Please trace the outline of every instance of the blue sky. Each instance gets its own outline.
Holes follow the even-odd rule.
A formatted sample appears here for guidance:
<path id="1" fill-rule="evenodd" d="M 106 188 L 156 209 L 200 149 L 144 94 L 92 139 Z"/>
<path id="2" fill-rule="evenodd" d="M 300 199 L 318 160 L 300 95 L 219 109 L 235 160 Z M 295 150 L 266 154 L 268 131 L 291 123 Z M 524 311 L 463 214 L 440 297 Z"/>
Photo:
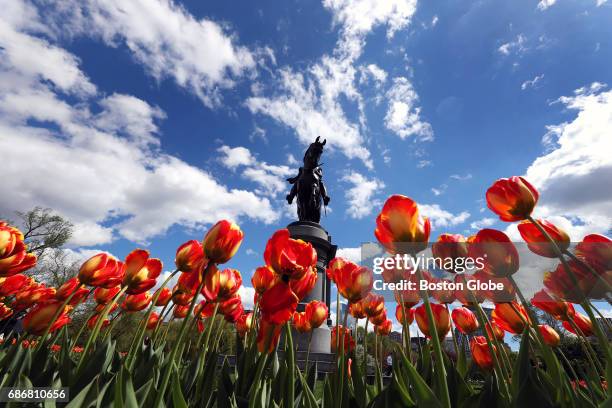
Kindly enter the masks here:
<path id="1" fill-rule="evenodd" d="M 227 217 L 237 220 L 245 232 L 244 246 L 231 264 L 242 271 L 246 282 L 254 268 L 261 264 L 266 238 L 292 220 L 293 212 L 283 201 L 288 188 L 283 179 L 296 173 L 306 145 L 318 135 L 328 140 L 323 159 L 327 186 L 332 199 L 327 217 L 322 222 L 346 256 L 357 256 L 360 243 L 373 240 L 374 219 L 386 197 L 397 192 L 416 199 L 433 222 L 433 238 L 443 232 L 473 233 L 482 226 L 501 228 L 517 239 L 516 227 L 498 222 L 483 202 L 485 189 L 497 178 L 524 174 L 543 194 L 536 214 L 564 226 L 576 241 L 589 232 L 609 233 L 612 228 L 612 192 L 608 185 L 612 172 L 612 23 L 612 3 L 600 0 L 437 2 L 355 0 L 230 2 L 174 1 L 44 1 L 0 0 L 0 150 L 3 154 L 0 215 L 39 206 L 51 207 L 77 224 L 70 249 L 79 258 L 103 249 L 123 258 L 134 247 L 147 247 L 171 269 L 175 248 L 187 239 L 199 239 L 214 220 Z"/>

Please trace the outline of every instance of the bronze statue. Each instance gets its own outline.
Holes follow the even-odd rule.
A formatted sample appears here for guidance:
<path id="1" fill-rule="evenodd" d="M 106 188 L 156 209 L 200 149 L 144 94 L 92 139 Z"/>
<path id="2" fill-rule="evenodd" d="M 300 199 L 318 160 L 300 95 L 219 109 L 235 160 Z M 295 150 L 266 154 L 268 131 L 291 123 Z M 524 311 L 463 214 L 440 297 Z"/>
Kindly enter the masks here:
<path id="1" fill-rule="evenodd" d="M 318 136 L 305 152 L 303 161 L 304 165 L 300 168 L 297 176 L 287 179 L 293 186 L 290 193 L 285 197 L 290 205 L 297 195 L 297 209 L 299 221 L 309 221 L 319 223 L 321 216 L 321 200 L 326 207 L 331 199 L 327 194 L 322 178 L 322 169 L 319 160 L 323 152 L 323 147 L 326 143 L 326 139 L 322 142 L 319 141 L 320 137 Z"/>

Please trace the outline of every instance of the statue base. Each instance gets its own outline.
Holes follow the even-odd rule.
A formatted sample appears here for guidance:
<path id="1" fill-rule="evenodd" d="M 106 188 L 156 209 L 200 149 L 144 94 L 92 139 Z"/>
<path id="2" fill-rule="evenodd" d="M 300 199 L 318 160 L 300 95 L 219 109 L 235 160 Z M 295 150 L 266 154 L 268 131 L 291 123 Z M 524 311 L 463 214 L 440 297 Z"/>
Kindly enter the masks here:
<path id="1" fill-rule="evenodd" d="M 337 248 L 331 241 L 331 237 L 326 230 L 317 223 L 308 221 L 298 221 L 287 225 L 291 238 L 298 239 L 311 243 L 317 252 L 317 269 L 318 277 L 316 285 L 313 289 L 298 305 L 298 311 L 303 311 L 307 303 L 313 300 L 318 300 L 325 303 L 330 311 L 331 297 L 331 282 L 328 280 L 325 272 L 328 264 L 335 256 Z M 312 331 L 312 339 L 310 347 L 311 353 L 330 353 L 331 337 L 331 332 L 329 327 L 332 321 L 328 318 L 327 323 Z M 295 343 L 299 350 L 307 350 L 310 334 L 301 334 L 293 330 L 292 335 Z"/>

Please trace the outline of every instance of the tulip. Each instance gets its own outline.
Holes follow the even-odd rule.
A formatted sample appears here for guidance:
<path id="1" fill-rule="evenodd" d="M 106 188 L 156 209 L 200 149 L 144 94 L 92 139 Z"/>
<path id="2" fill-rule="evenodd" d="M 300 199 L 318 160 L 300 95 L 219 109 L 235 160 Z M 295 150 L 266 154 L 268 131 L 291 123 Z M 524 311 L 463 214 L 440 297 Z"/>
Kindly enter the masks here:
<path id="1" fill-rule="evenodd" d="M 454 323 L 458 330 L 465 334 L 470 334 L 478 329 L 479 325 L 478 321 L 474 313 L 470 310 L 464 307 L 459 307 L 452 310 L 451 316 Z"/>
<path id="2" fill-rule="evenodd" d="M 516 299 L 516 289 L 509 279 L 506 277 L 491 276 L 480 270 L 471 275 L 475 280 L 482 283 L 492 283 L 497 285 L 501 284 L 502 290 L 494 289 L 489 290 L 485 289 L 480 289 L 480 295 L 494 303 L 510 302 Z"/>
<path id="3" fill-rule="evenodd" d="M 0 276 L 0 297 L 5 297 L 13 295 L 19 291 L 23 290 L 30 278 L 24 275 L 20 274 L 16 274 L 5 278 Z"/>
<path id="4" fill-rule="evenodd" d="M 293 316 L 293 324 L 296 330 L 300 333 L 307 333 L 311 331 L 312 329 L 311 325 L 304 312 L 295 312 Z"/>
<path id="5" fill-rule="evenodd" d="M 234 295 L 234 296 L 221 302 L 219 305 L 219 310 L 222 315 L 224 315 L 226 322 L 233 323 L 244 313 L 244 309 L 242 305 L 241 299 L 239 295 Z"/>
<path id="6" fill-rule="evenodd" d="M 577 312 L 571 320 L 574 324 L 573 326 L 569 321 L 563 321 L 563 327 L 567 330 L 574 334 L 582 336 L 589 337 L 593 335 L 593 326 L 591 320 L 586 316 Z M 574 327 L 575 324 L 580 331 L 577 331 Z"/>
<path id="7" fill-rule="evenodd" d="M 524 308 L 516 302 L 510 302 L 506 303 L 497 303 L 491 315 L 492 321 L 505 331 L 515 334 L 522 334 L 527 326 L 529 318 Z"/>
<path id="8" fill-rule="evenodd" d="M 56 292 L 55 288 L 51 288 L 47 287 L 43 284 L 39 284 L 31 286 L 25 290 L 15 294 L 15 300 L 12 306 L 14 310 L 18 311 L 26 309 L 37 303 L 43 303 L 50 300 L 54 298 Z"/>
<path id="9" fill-rule="evenodd" d="M 371 317 L 368 319 L 370 323 L 371 323 L 374 325 L 379 325 L 383 323 L 387 318 L 386 310 L 382 310 L 378 315 L 375 315 Z"/>
<path id="10" fill-rule="evenodd" d="M 242 339 L 248 331 L 250 331 L 253 325 L 253 312 L 246 313 L 248 314 L 243 314 L 236 320 L 235 325 L 236 330 L 238 334 Z"/>
<path id="11" fill-rule="evenodd" d="M 440 259 L 440 264 L 446 271 L 454 273 L 455 271 L 456 260 L 466 258 L 468 255 L 468 244 L 465 237 L 459 234 L 452 234 L 444 233 L 439 236 L 437 241 L 432 246 L 432 255 L 436 258 Z"/>
<path id="12" fill-rule="evenodd" d="M 129 312 L 133 312 L 140 311 L 146 308 L 151 302 L 152 298 L 149 292 L 143 292 L 138 294 L 132 295 L 127 295 L 124 301 L 121 306 L 125 311 Z"/>
<path id="13" fill-rule="evenodd" d="M 498 215 L 502 221 L 510 222 L 523 220 L 529 218 L 538 200 L 539 195 L 536 189 L 522 177 L 513 176 L 507 179 L 502 178 L 496 181 L 486 192 L 486 199 L 488 208 Z"/>
<path id="14" fill-rule="evenodd" d="M 114 287 L 108 288 L 99 287 L 94 290 L 94 299 L 99 305 L 103 305 L 107 304 L 120 292 L 121 288 L 119 285 Z"/>
<path id="15" fill-rule="evenodd" d="M 260 321 L 259 328 L 257 338 L 257 344 L 259 352 L 268 354 L 272 353 L 277 345 L 279 340 L 282 327 L 282 324 L 274 324 L 267 320 L 263 319 Z"/>
<path id="16" fill-rule="evenodd" d="M 430 304 L 434 319 L 434 324 L 436 328 L 438 336 L 440 339 L 444 338 L 451 328 L 451 325 L 449 313 L 446 307 L 440 304 L 434 303 Z M 415 309 L 415 316 L 419 329 L 424 333 L 426 337 L 431 338 L 432 330 L 430 330 L 429 321 L 427 315 L 426 309 L 424 304 L 423 304 Z"/>
<path id="17" fill-rule="evenodd" d="M 463 286 L 456 286 L 458 287 L 462 287 L 462 289 L 455 289 L 454 295 L 461 304 L 466 305 L 474 304 L 474 300 L 478 303 L 484 302 L 486 298 L 486 292 L 479 290 L 470 290 L 467 288 L 468 282 L 473 281 L 479 280 L 479 277 L 474 275 L 469 275 L 459 274 L 455 276 L 454 283 L 463 283 Z"/>
<path id="18" fill-rule="evenodd" d="M 377 316 L 379 314 L 383 311 L 385 307 L 384 302 L 384 298 L 385 297 L 370 293 L 360 301 L 363 305 L 364 313 L 369 317 Z"/>
<path id="19" fill-rule="evenodd" d="M 54 344 L 50 346 L 50 351 L 54 353 L 56 353 L 60 351 L 61 350 L 61 346 L 57 344 Z"/>
<path id="20" fill-rule="evenodd" d="M 291 289 L 288 284 L 283 281 L 279 281 L 278 283 L 263 294 L 260 303 L 261 313 L 262 319 L 267 321 L 272 324 L 281 325 L 288 321 L 296 310 L 299 299 Z"/>
<path id="21" fill-rule="evenodd" d="M 576 247 L 576 255 L 584 260 L 601 275 L 607 271 L 612 271 L 612 240 L 603 235 L 597 234 L 591 234 L 584 237 L 582 241 Z"/>
<path id="22" fill-rule="evenodd" d="M 160 316 L 157 312 L 152 312 L 149 317 L 146 327 L 147 330 L 154 330 L 157 326 L 160 320 Z"/>
<path id="23" fill-rule="evenodd" d="M 217 295 L 219 288 L 219 277 L 218 270 L 214 264 L 211 264 L 211 267 L 205 276 L 199 273 L 181 273 L 177 282 L 177 286 L 180 291 L 191 295 L 195 295 L 202 282 L 202 279 L 209 279 L 208 286 L 210 291 L 209 295 L 215 298 Z M 205 291 L 206 286 L 203 289 L 203 295 Z"/>
<path id="24" fill-rule="evenodd" d="M 315 329 L 319 327 L 327 320 L 328 316 L 328 308 L 326 304 L 320 301 L 314 300 L 305 306 L 305 315 L 307 320 L 312 328 Z"/>
<path id="25" fill-rule="evenodd" d="M 126 291 L 127 294 L 133 295 L 145 292 L 155 286 L 157 278 L 161 273 L 163 266 L 161 261 L 156 258 L 149 258 L 149 252 L 141 249 L 137 249 L 128 254 L 125 263 L 126 269 L 123 281 L 123 286 L 129 287 Z"/>
<path id="26" fill-rule="evenodd" d="M 82 353 L 84 350 L 84 348 L 79 346 L 74 346 L 76 347 L 73 347 L 72 351 L 75 353 Z"/>
<path id="27" fill-rule="evenodd" d="M 486 339 L 484 336 L 474 336 L 470 341 L 470 347 L 472 356 L 472 360 L 482 369 L 487 371 L 492 369 L 494 365 L 494 361 Z M 496 348 L 493 344 L 493 351 L 496 352 Z"/>
<path id="28" fill-rule="evenodd" d="M 194 296 L 193 294 L 184 291 L 179 288 L 179 285 L 175 285 L 175 286 L 172 293 L 172 300 L 174 304 L 182 306 L 186 306 L 190 304 Z"/>
<path id="29" fill-rule="evenodd" d="M 101 315 L 99 314 L 95 314 L 89 318 L 87 322 L 87 327 L 92 331 L 95 327 L 97 322 Z M 105 318 L 101 325 L 101 329 L 103 329 L 109 326 L 110 324 L 110 320 L 106 318 Z"/>
<path id="30" fill-rule="evenodd" d="M 340 350 L 336 350 L 336 344 L 340 344 L 337 338 L 338 334 L 340 339 L 344 338 L 344 353 L 350 353 L 355 347 L 355 340 L 352 338 L 350 329 L 342 327 L 341 325 L 336 327 L 336 326 L 332 327 L 331 334 L 331 351 L 334 353 Z M 342 345 L 339 346 L 342 347 Z"/>
<path id="31" fill-rule="evenodd" d="M 125 273 L 125 265 L 121 262 L 110 256 L 104 253 L 99 254 L 94 256 L 85 262 L 84 262 L 79 271 L 78 278 L 81 283 L 90 286 L 108 288 L 112 288 L 119 285 L 122 281 Z"/>
<path id="32" fill-rule="evenodd" d="M 316 284 L 318 277 L 317 273 L 313 268 L 299 279 L 290 279 L 289 284 L 291 289 L 300 300 L 304 299 L 312 290 Z"/>
<path id="33" fill-rule="evenodd" d="M 560 343 L 560 336 L 551 326 L 544 324 L 541 325 L 538 325 L 543 340 L 545 344 L 551 347 L 557 347 Z"/>
<path id="34" fill-rule="evenodd" d="M 487 335 L 490 339 L 496 338 L 500 342 L 504 340 L 505 334 L 504 330 L 497 325 L 497 324 L 493 322 L 492 321 L 490 325 L 488 322 L 485 326 Z"/>
<path id="35" fill-rule="evenodd" d="M 0 321 L 7 319 L 13 315 L 13 310 L 5 304 L 4 303 L 0 303 Z"/>
<path id="36" fill-rule="evenodd" d="M 264 266 L 256 269 L 251 279 L 251 282 L 256 292 L 261 294 L 271 287 L 277 282 L 278 276 L 268 266 Z"/>
<path id="37" fill-rule="evenodd" d="M 356 319 L 360 319 L 368 317 L 367 316 L 364 310 L 363 303 L 363 298 L 361 301 L 349 304 L 349 314 Z"/>
<path id="38" fill-rule="evenodd" d="M 189 306 L 176 305 L 173 310 L 173 314 L 174 318 L 178 319 L 182 319 L 186 317 L 188 314 L 189 310 Z"/>
<path id="39" fill-rule="evenodd" d="M 194 307 L 194 316 L 195 316 L 199 319 L 207 318 L 212 316 L 213 315 L 216 304 L 214 302 L 210 302 L 203 300 L 205 301 L 202 301 Z"/>
<path id="40" fill-rule="evenodd" d="M 391 320 L 386 319 L 384 322 L 379 325 L 374 326 L 374 329 L 375 333 L 381 336 L 388 336 L 390 333 L 392 329 L 392 324 Z"/>
<path id="41" fill-rule="evenodd" d="M 8 277 L 18 274 L 35 266 L 37 261 L 36 255 L 27 252 L 26 244 L 23 242 L 24 236 L 17 228 L 10 226 L 4 222 L 0 222 L 0 277 Z"/>
<path id="42" fill-rule="evenodd" d="M 497 277 L 506 277 L 511 275 L 518 271 L 519 267 L 519 258 L 517 249 L 505 233 L 492 229 L 483 229 L 478 232 L 472 241 L 469 246 L 469 256 L 475 259 L 480 258 L 484 264 L 483 272 L 489 275 Z"/>
<path id="43" fill-rule="evenodd" d="M 410 306 L 404 306 L 404 308 L 403 309 L 401 304 L 396 305 L 396 310 L 395 314 L 397 321 L 402 325 L 404 320 L 403 316 L 404 310 L 405 309 L 407 313 L 407 320 L 405 323 L 408 327 L 413 322 L 415 317 L 415 313 L 414 309 Z"/>
<path id="44" fill-rule="evenodd" d="M 207 233 L 202 242 L 203 250 L 206 258 L 211 262 L 217 264 L 221 264 L 225 263 L 231 259 L 237 251 L 241 244 L 244 236 L 238 225 L 230 221 L 225 220 L 221 220 L 214 225 Z"/>
<path id="45" fill-rule="evenodd" d="M 549 258 L 557 258 L 557 253 L 553 246 L 549 241 L 547 237 L 542 234 L 535 224 L 529 221 L 524 221 L 518 224 L 518 229 L 524 241 L 528 243 L 528 248 L 533 252 L 541 256 Z M 556 244 L 561 251 L 566 250 L 570 244 L 570 239 L 567 233 L 550 222 L 543 220 L 536 220 L 537 223 L 543 228 Z"/>
<path id="46" fill-rule="evenodd" d="M 332 270 L 331 274 L 335 277 L 335 280 L 339 293 L 351 303 L 356 302 L 366 297 L 370 292 L 373 286 L 373 275 L 371 270 L 365 267 L 359 266 L 352 262 L 336 258 L 330 262 L 329 266 Z"/>
<path id="47" fill-rule="evenodd" d="M 266 245 L 264 253 L 264 259 L 269 268 L 273 270 L 279 276 L 285 275 L 294 279 L 298 279 L 308 272 L 316 267 L 317 259 L 317 254 L 314 248 L 311 244 L 299 239 L 294 239 L 290 238 L 288 229 L 282 229 L 275 232 Z"/>
<path id="48" fill-rule="evenodd" d="M 225 269 L 219 273 L 219 290 L 217 296 L 218 300 L 225 300 L 230 298 L 234 296 L 237 292 L 242 284 L 242 278 L 240 272 L 234 269 Z"/>
<path id="49" fill-rule="evenodd" d="M 24 330 L 28 333 L 33 335 L 40 336 L 48 330 L 49 333 L 53 332 L 69 323 L 71 320 L 67 313 L 72 309 L 71 306 L 65 306 L 53 324 L 51 322 L 53 318 L 63 305 L 57 301 L 50 301 L 52 302 L 41 303 L 35 306 L 24 318 L 22 322 Z"/>
<path id="50" fill-rule="evenodd" d="M 440 284 L 440 289 L 429 290 L 430 295 L 439 303 L 446 304 L 451 303 L 455 301 L 455 291 L 450 289 L 444 289 L 444 287 L 450 287 L 451 282 L 449 280 L 445 279 L 429 278 L 430 282 L 437 284 Z"/>
<path id="51" fill-rule="evenodd" d="M 564 265 L 561 262 L 553 272 L 546 272 L 544 275 L 543 283 L 547 291 L 556 297 L 560 299 L 574 303 L 579 303 L 584 300 L 585 296 L 589 296 L 593 297 L 593 291 L 596 281 L 595 277 L 590 273 L 584 265 L 574 260 L 570 260 L 565 263 L 571 271 L 569 274 Z"/>
<path id="52" fill-rule="evenodd" d="M 417 204 L 411 199 L 405 196 L 399 195 L 393 195 L 387 199 L 380 214 L 377 216 L 376 223 L 375 236 L 382 246 L 384 246 L 389 253 L 394 254 L 405 252 L 414 254 L 425 249 L 429 238 L 431 226 L 428 218 L 420 215 Z"/>
<path id="53" fill-rule="evenodd" d="M 66 281 L 57 291 L 55 295 L 55 298 L 60 301 L 66 301 L 71 295 L 72 297 L 69 303 L 70 305 L 74 306 L 80 303 L 86 299 L 89 293 L 88 289 L 81 286 L 79 279 L 75 277 Z"/>
<path id="54" fill-rule="evenodd" d="M 531 302 L 534 306 L 547 313 L 557 320 L 569 320 L 576 314 L 572 304 L 567 302 L 557 300 L 550 295 L 545 290 L 541 290 L 536 292 L 531 300 Z"/>
<path id="55" fill-rule="evenodd" d="M 204 251 L 201 243 L 196 240 L 190 240 L 180 246 L 177 250 L 175 260 L 176 269 L 181 272 L 190 273 L 202 267 L 204 260 Z"/>
<path id="56" fill-rule="evenodd" d="M 161 307 L 162 306 L 166 306 L 171 299 L 172 297 L 172 293 L 170 289 L 166 287 L 165 287 L 158 289 L 155 293 L 153 297 L 158 296 L 156 301 L 155 306 Z M 158 294 L 159 291 L 159 296 Z"/>

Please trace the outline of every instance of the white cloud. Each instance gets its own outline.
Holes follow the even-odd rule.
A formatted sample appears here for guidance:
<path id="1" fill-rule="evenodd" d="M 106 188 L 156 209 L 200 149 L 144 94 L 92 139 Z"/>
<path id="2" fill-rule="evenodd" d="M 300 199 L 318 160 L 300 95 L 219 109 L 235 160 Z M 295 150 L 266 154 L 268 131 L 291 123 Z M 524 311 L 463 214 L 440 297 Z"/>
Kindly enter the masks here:
<path id="1" fill-rule="evenodd" d="M 223 154 L 223 155 L 220 159 L 223 165 L 232 170 L 240 166 L 248 166 L 254 163 L 255 159 L 251 153 L 250 150 L 244 147 L 238 147 L 232 148 L 225 145 L 216 150 Z"/>
<path id="2" fill-rule="evenodd" d="M 422 168 L 429 167 L 433 166 L 433 163 L 429 160 L 421 160 L 417 162 L 416 167 L 418 168 Z"/>
<path id="3" fill-rule="evenodd" d="M 250 73 L 255 67 L 258 53 L 269 55 L 265 48 L 254 53 L 245 47 L 238 45 L 235 36 L 220 24 L 205 18 L 198 20 L 182 7 L 169 0 L 133 0 L 128 2 L 119 0 L 69 0 L 47 10 L 48 18 L 52 19 L 58 33 L 68 30 L 74 34 L 101 38 L 107 45 L 115 47 L 123 44 L 129 49 L 136 60 L 156 79 L 172 78 L 180 86 L 195 93 L 207 106 L 215 106 L 221 102 L 220 90 L 234 86 L 235 79 Z"/>
<path id="4" fill-rule="evenodd" d="M 348 247 L 346 248 L 338 248 L 336 254 L 337 257 L 341 257 L 356 263 L 360 263 L 361 261 L 361 247 Z"/>
<path id="5" fill-rule="evenodd" d="M 537 7 L 539 10 L 543 10 L 542 11 L 547 9 L 556 3 L 556 0 L 542 0 L 538 3 Z"/>
<path id="6" fill-rule="evenodd" d="M 531 87 L 532 88 L 536 88 L 537 84 L 544 78 L 544 74 L 539 74 L 541 75 L 536 75 L 533 79 L 524 81 L 521 85 L 521 90 L 525 90 Z"/>
<path id="7" fill-rule="evenodd" d="M 457 174 L 453 174 L 449 177 L 452 179 L 460 181 L 465 181 L 470 179 L 473 177 L 471 173 L 467 173 L 464 175 Z"/>
<path id="8" fill-rule="evenodd" d="M 384 120 L 386 128 L 394 132 L 402 139 L 414 136 L 423 141 L 429 141 L 433 140 L 433 131 L 430 124 L 422 120 L 420 113 L 421 109 L 418 105 L 418 95 L 406 77 L 397 77 L 393 79 L 393 84 L 387 93 L 387 97 L 389 101 L 388 109 Z"/>
<path id="9" fill-rule="evenodd" d="M 375 198 L 376 194 L 385 187 L 383 182 L 375 178 L 370 179 L 357 172 L 353 171 L 342 178 L 342 180 L 353 185 L 345 191 L 345 195 L 348 204 L 347 213 L 351 218 L 360 219 L 372 213 L 373 209 L 381 204 L 380 200 Z"/>
<path id="10" fill-rule="evenodd" d="M 243 285 L 238 289 L 238 294 L 241 298 L 243 306 L 245 310 L 253 310 L 254 308 L 254 297 L 255 291 L 253 287 Z"/>
<path id="11" fill-rule="evenodd" d="M 521 54 L 527 50 L 526 44 L 527 40 L 526 36 L 522 34 L 518 34 L 515 40 L 508 42 L 503 44 L 498 47 L 498 52 L 503 55 L 507 56 L 513 53 Z"/>
<path id="12" fill-rule="evenodd" d="M 444 228 L 462 224 L 470 217 L 470 213 L 466 211 L 463 211 L 458 214 L 454 214 L 441 208 L 438 204 L 419 204 L 419 209 L 422 215 L 429 217 L 433 228 Z"/>
<path id="13" fill-rule="evenodd" d="M 608 233 L 612 228 L 612 190 L 606 187 L 607 180 L 612 180 L 612 139 L 609 134 L 612 127 L 612 90 L 605 91 L 605 84 L 594 83 L 589 86 L 577 89 L 572 96 L 560 97 L 557 102 L 578 113 L 572 121 L 548 127 L 548 132 L 544 138 L 547 149 L 546 153 L 535 160 L 527 170 L 525 176 L 540 192 L 540 198 L 535 215 L 541 217 L 564 217 L 572 226 L 565 225 L 573 240 L 580 240 L 584 234 L 589 232 Z"/>
<path id="14" fill-rule="evenodd" d="M 492 226 L 497 221 L 495 218 L 487 217 L 470 223 L 470 229 L 474 230 L 478 230 Z"/>
<path id="15" fill-rule="evenodd" d="M 388 76 L 387 72 L 375 64 L 367 64 L 369 65 L 360 67 L 360 71 L 361 75 L 360 80 L 360 84 L 366 83 L 370 80 L 372 80 L 377 88 L 383 85 L 386 81 Z"/>
<path id="16" fill-rule="evenodd" d="M 436 196 L 439 196 L 443 194 L 446 190 L 448 186 L 447 184 L 443 184 L 436 188 L 431 188 L 432 193 Z"/>

